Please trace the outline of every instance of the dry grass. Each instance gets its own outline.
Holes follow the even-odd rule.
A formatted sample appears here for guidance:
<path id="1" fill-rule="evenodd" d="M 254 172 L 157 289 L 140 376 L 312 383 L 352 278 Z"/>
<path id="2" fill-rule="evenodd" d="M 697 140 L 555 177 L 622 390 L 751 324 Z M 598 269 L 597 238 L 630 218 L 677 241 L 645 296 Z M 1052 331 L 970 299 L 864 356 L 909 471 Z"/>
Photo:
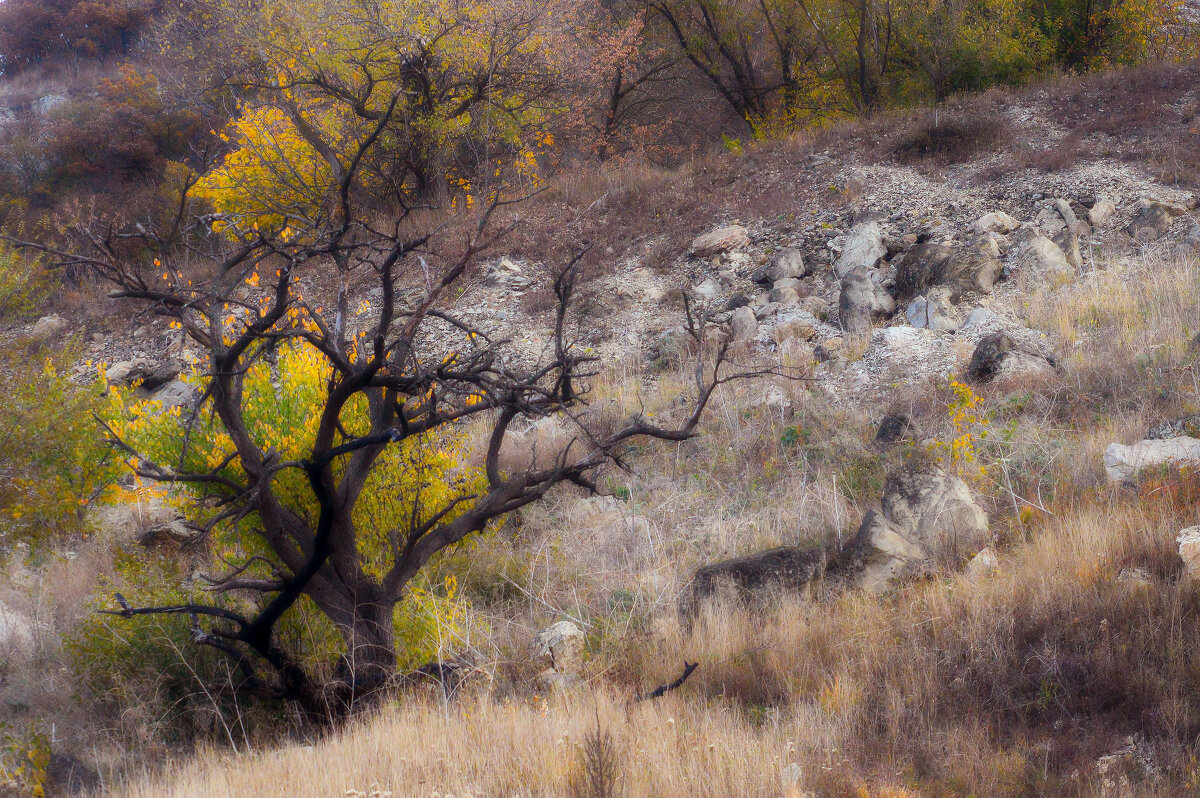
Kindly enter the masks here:
<path id="1" fill-rule="evenodd" d="M 684 689 L 657 702 L 633 705 L 599 675 L 570 696 L 497 701 L 481 693 L 454 704 L 411 696 L 325 741 L 257 756 L 233 757 L 215 751 L 161 775 L 121 786 L 115 793 L 128 796 L 337 795 L 377 790 L 399 795 L 564 795 L 581 767 L 582 744 L 598 728 L 610 735 L 623 796 L 780 795 L 795 775 L 800 787 L 833 796 L 895 794 L 1096 795 L 1088 767 L 1134 730 L 1153 740 L 1163 772 L 1160 795 L 1190 779 L 1189 748 L 1200 728 L 1200 716 L 1191 700 L 1200 678 L 1193 664 L 1199 641 L 1197 589 L 1179 574 L 1171 542 L 1183 515 L 1168 501 L 1140 508 L 1099 498 L 1041 523 L 1034 541 L 1005 559 L 1001 575 L 976 584 L 957 577 L 911 588 L 893 599 L 848 597 L 828 606 L 786 603 L 770 616 L 712 613 L 690 639 L 675 627 L 628 639 L 624 650 L 596 656 L 595 670 L 615 655 L 648 683 L 673 677 L 681 657 L 698 656 L 703 664 Z M 1148 585 L 1121 584 L 1116 577 L 1128 567 L 1142 567 L 1151 577 Z M 1155 785 L 1145 784 L 1137 794 L 1155 794 Z"/>

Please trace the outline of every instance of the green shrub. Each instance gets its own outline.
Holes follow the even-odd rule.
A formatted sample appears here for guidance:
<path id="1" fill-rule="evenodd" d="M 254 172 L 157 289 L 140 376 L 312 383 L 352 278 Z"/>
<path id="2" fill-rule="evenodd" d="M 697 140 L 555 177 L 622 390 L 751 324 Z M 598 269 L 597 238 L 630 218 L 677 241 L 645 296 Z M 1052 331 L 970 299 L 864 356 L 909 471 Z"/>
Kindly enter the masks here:
<path id="1" fill-rule="evenodd" d="M 59 366 L 74 359 L 74 347 L 69 347 L 56 359 L 28 359 L 24 352 L 0 353 L 0 404 L 5 412 L 0 414 L 0 551 L 9 550 L 19 542 L 38 548 L 69 535 L 84 535 L 83 511 L 108 481 L 112 459 L 94 417 L 99 401 L 89 388 L 73 384 Z"/>

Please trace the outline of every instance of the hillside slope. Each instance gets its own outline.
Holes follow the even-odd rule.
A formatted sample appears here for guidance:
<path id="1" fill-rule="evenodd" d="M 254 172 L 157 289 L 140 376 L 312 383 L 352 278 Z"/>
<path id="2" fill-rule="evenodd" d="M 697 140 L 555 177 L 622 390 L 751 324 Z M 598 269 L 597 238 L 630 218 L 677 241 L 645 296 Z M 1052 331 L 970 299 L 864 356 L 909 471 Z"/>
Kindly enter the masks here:
<path id="1" fill-rule="evenodd" d="M 458 312 L 532 361 L 546 348 L 547 273 L 571 252 L 589 243 L 581 343 L 604 357 L 607 367 L 593 382 L 590 413 L 671 417 L 690 388 L 682 301 L 711 312 L 742 368 L 770 373 L 723 390 L 696 440 L 628 452 L 629 470 L 605 468 L 602 497 L 568 489 L 516 515 L 501 531 L 439 565 L 436 579 L 453 575 L 470 605 L 469 618 L 444 640 L 444 656 L 471 673 L 451 700 L 433 686 L 403 689 L 392 703 L 337 735 L 268 752 L 236 724 L 219 731 L 244 754 L 208 753 L 137 780 L 110 754 L 93 753 L 105 791 L 128 795 L 657 796 L 1178 795 L 1198 783 L 1200 595 L 1175 536 L 1196 524 L 1200 487 L 1189 461 L 1165 459 L 1139 475 L 1104 457 L 1111 444 L 1189 440 L 1200 405 L 1196 369 L 1200 343 L 1200 63 L 1083 77 L 973 97 L 929 113 L 883 115 L 665 171 L 641 164 L 564 176 L 502 221 L 521 221 L 478 265 L 473 284 L 453 301 Z M 83 335 L 81 361 L 134 364 L 187 356 L 181 337 L 162 320 L 100 300 L 66 325 Z M 688 613 L 699 567 L 781 546 L 820 553 L 820 565 L 798 582 L 780 569 Z M 97 567 L 86 556 L 52 574 L 20 573 L 5 590 L 4 605 L 50 626 L 81 614 L 68 596 L 46 599 L 48 581 Z M 579 631 L 570 664 L 528 650 L 536 632 L 564 620 Z M 506 458 L 570 436 L 568 425 L 550 418 L 520 430 Z M 109 523 L 112 546 L 132 546 L 148 518 Z M 700 664 L 684 684 L 659 699 L 632 699 L 678 677 L 682 661 Z M 900 475 L 925 469 L 946 479 L 907 493 Z M 968 551 L 938 536 L 944 529 L 983 534 Z M 906 527 L 902 504 L 924 520 Z M 33 323 L 6 330 L 13 337 L 34 332 Z M 882 517 L 896 536 L 875 534 Z"/>

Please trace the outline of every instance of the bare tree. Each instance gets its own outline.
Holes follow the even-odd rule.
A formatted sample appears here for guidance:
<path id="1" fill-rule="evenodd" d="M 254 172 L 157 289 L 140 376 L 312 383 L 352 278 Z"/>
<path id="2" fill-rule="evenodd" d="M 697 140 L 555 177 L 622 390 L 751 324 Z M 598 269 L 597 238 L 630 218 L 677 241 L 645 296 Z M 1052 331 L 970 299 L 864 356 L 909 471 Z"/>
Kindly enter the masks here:
<path id="1" fill-rule="evenodd" d="M 725 371 L 726 344 L 704 355 L 704 320 L 689 311 L 687 322 L 698 351 L 691 407 L 667 427 L 640 417 L 607 426 L 585 420 L 586 378 L 597 373 L 598 361 L 575 345 L 572 304 L 582 251 L 559 269 L 553 287 L 557 299 L 549 353 L 531 365 L 520 366 L 508 345 L 453 314 L 447 297 L 466 279 L 473 260 L 491 241 L 488 222 L 505 203 L 495 196 L 450 257 L 441 257 L 433 226 L 418 232 L 418 211 L 370 216 L 370 199 L 357 174 L 387 121 L 385 117 L 348 153 L 339 153 L 310 128 L 314 148 L 331 160 L 326 212 L 276 229 L 240 226 L 237 218 L 206 215 L 183 187 L 174 217 L 122 225 L 81 221 L 70 228 L 66 243 L 17 242 L 50 253 L 62 264 L 91 271 L 116 287 L 111 295 L 172 318 L 207 358 L 203 397 L 182 422 L 189 431 L 206 415 L 218 423 L 233 445 L 223 462 L 209 469 L 189 466 L 187 435 L 175 462 L 156 462 L 130 441 L 111 435 L 143 479 L 189 486 L 197 497 L 197 535 L 234 523 L 256 553 L 211 579 L 211 590 L 241 597 L 242 612 L 213 602 L 135 608 L 118 596 L 118 616 L 181 614 L 191 617 L 195 643 L 218 648 L 234 660 L 240 674 L 238 687 L 296 700 L 311 718 L 335 718 L 359 699 L 390 683 L 398 670 L 393 618 L 407 588 L 434 556 L 566 482 L 594 491 L 593 475 L 600 466 L 619 457 L 624 443 L 640 437 L 679 441 L 692 437 L 715 388 L 735 377 Z M 390 535 L 383 572 L 365 567 L 362 530 L 353 513 L 386 448 L 472 420 L 486 420 L 482 487 L 462 490 Z M 289 460 L 251 433 L 246 414 L 247 373 L 286 346 L 301 343 L 318 351 L 331 372 L 305 458 Z M 313 675 L 279 639 L 278 624 L 303 595 L 333 624 L 344 642 L 344 666 L 331 685 Z M 501 454 L 515 422 L 560 415 L 576 429 L 574 437 L 550 456 L 501 469 Z M 283 477 L 303 473 L 315 512 L 304 512 L 279 489 Z M 348 405 L 366 401 L 369 429 L 351 432 L 341 423 Z M 348 323 L 351 309 L 368 294 L 373 297 L 372 321 L 356 334 Z M 454 357 L 435 356 L 428 342 L 453 337 Z"/>

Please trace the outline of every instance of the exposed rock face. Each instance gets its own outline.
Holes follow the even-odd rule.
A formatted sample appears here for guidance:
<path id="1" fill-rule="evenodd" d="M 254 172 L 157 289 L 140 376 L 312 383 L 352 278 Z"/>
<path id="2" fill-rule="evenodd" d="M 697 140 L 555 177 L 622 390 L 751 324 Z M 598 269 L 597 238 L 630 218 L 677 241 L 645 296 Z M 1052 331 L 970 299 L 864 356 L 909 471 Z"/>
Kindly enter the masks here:
<path id="1" fill-rule="evenodd" d="M 918 296 L 907 306 L 906 315 L 910 325 L 914 327 L 928 329 L 935 332 L 952 332 L 959 327 L 959 321 L 950 298 L 950 289 L 940 286 L 931 289 L 926 296 Z"/>
<path id="2" fill-rule="evenodd" d="M 686 624 L 694 619 L 705 602 L 721 595 L 723 591 L 728 591 L 740 601 L 749 604 L 761 602 L 774 592 L 801 593 L 810 583 L 821 578 L 825 567 L 825 556 L 822 551 L 793 547 L 779 547 L 746 556 L 723 561 L 704 566 L 696 571 L 689 590 L 681 601 L 680 614 Z"/>
<path id="3" fill-rule="evenodd" d="M 868 270 L 873 268 L 888 254 L 883 239 L 883 231 L 878 222 L 870 221 L 853 226 L 847 235 L 842 250 L 834 264 L 834 275 L 840 279 L 855 269 Z"/>
<path id="4" fill-rule="evenodd" d="M 957 298 L 968 292 L 990 293 L 1004 266 L 993 252 L 985 251 L 981 246 L 971 246 L 955 249 L 944 245 L 926 243 L 916 245 L 906 252 L 897 266 L 896 275 L 896 297 L 902 300 L 910 298 L 936 286 L 949 287 L 952 297 Z"/>
<path id="5" fill-rule="evenodd" d="M 810 273 L 800 251 L 794 248 L 785 248 L 773 254 L 767 265 L 754 275 L 756 282 L 777 283 L 780 279 L 790 278 L 799 279 Z"/>
<path id="6" fill-rule="evenodd" d="M 1018 345 L 1011 336 L 1002 331 L 989 334 L 980 340 L 973 353 L 965 374 L 967 380 L 974 382 L 987 382 L 999 377 L 1007 377 L 1022 374 L 1047 373 L 1054 370 L 1055 366 L 1054 362 L 1041 353 L 1031 351 Z"/>
<path id="7" fill-rule="evenodd" d="M 1123 482 L 1134 480 L 1143 469 L 1165 466 L 1200 465 L 1200 439 L 1184 436 L 1162 440 L 1144 440 L 1129 446 L 1113 443 L 1106 450 L 1103 457 L 1104 466 L 1110 480 Z"/>
<path id="8" fill-rule="evenodd" d="M 891 314 L 895 308 L 895 300 L 862 269 L 854 269 L 846 274 L 842 279 L 841 291 L 839 299 L 839 317 L 843 330 L 850 333 L 861 334 L 869 330 L 874 319 Z"/>
<path id="9" fill-rule="evenodd" d="M 974 228 L 980 232 L 1006 234 L 1015 230 L 1021 225 L 1017 219 L 1002 211 L 995 211 L 985 215 L 975 222 Z"/>
<path id="10" fill-rule="evenodd" d="M 885 484 L 881 509 L 867 513 L 853 547 L 857 573 L 853 578 L 854 583 L 868 591 L 883 591 L 899 580 L 927 575 L 940 566 L 963 563 L 991 542 L 986 514 L 973 499 L 965 482 L 937 468 L 907 469 L 889 476 Z"/>
<path id="11" fill-rule="evenodd" d="M 739 225 L 728 225 L 698 236 L 692 243 L 689 253 L 694 256 L 704 258 L 724 254 L 749 245 L 750 239 L 746 228 Z"/>

